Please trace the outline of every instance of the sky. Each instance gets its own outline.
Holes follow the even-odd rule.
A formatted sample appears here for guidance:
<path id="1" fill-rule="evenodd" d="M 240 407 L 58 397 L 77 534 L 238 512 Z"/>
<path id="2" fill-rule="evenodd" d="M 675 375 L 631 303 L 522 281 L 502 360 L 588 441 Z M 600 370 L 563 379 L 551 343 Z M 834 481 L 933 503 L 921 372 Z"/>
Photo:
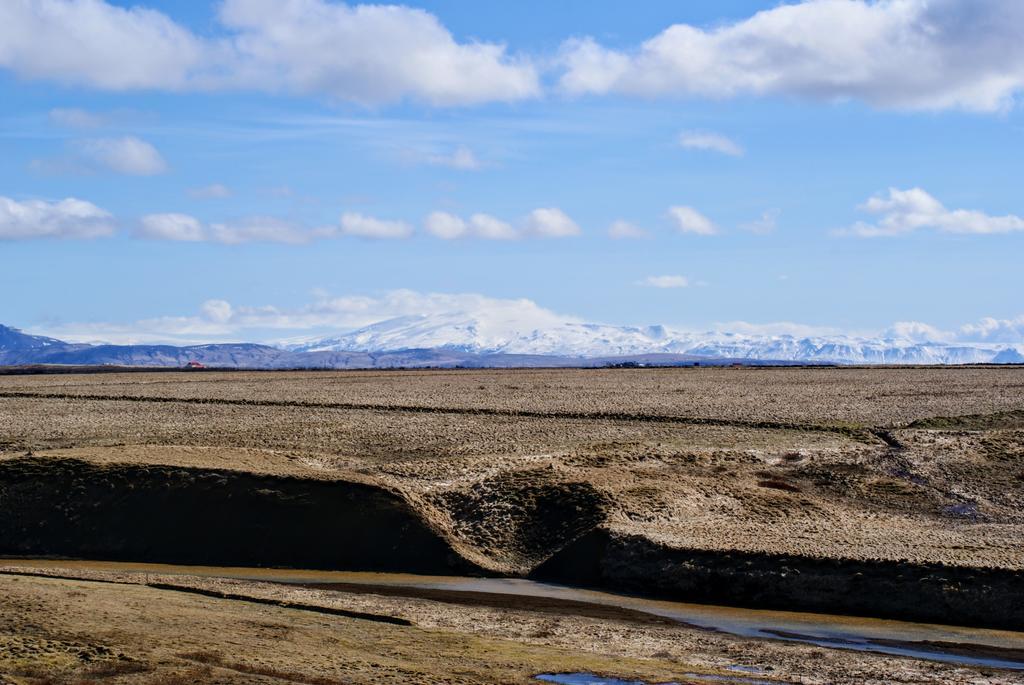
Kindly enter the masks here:
<path id="1" fill-rule="evenodd" d="M 216 2 L 77 0 L 5 0 L 0 12 L 0 323 L 68 339 L 116 341 L 271 340 L 336 333 L 394 316 L 470 309 L 552 312 L 579 320 L 625 325 L 663 324 L 687 329 L 973 338 L 997 331 L 1001 339 L 1024 340 L 1024 195 L 1020 194 L 1024 145 L 1024 4 L 1016 0 L 849 0 L 692 2 L 577 0 L 488 3 L 436 0 L 407 5 L 357 5 L 325 0 L 227 0 Z"/>

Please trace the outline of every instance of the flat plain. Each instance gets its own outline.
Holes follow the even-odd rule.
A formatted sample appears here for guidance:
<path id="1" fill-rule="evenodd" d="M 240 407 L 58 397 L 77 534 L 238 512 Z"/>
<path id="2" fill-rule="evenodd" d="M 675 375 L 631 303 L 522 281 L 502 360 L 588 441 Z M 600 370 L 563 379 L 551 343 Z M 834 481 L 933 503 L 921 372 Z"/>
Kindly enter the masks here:
<path id="1" fill-rule="evenodd" d="M 1024 368 L 729 368 L 471 371 L 118 373 L 0 376 L 0 555 L 226 566 L 269 566 L 474 576 L 515 576 L 668 599 L 1012 629 L 1024 624 Z M 158 588 L 112 570 L 37 569 L 42 579 L 21 563 L 0 577 L 0 672 L 17 682 L 57 682 L 108 678 L 113 682 L 188 682 L 189 677 L 216 682 L 528 682 L 536 672 L 590 671 L 665 682 L 757 662 L 765 680 L 783 682 L 1018 682 L 1010 672 L 707 633 L 679 624 L 529 607 L 456 605 L 447 598 L 402 597 L 180 576 L 176 584 L 231 594 L 350 609 L 407 621 L 403 625 Z"/>

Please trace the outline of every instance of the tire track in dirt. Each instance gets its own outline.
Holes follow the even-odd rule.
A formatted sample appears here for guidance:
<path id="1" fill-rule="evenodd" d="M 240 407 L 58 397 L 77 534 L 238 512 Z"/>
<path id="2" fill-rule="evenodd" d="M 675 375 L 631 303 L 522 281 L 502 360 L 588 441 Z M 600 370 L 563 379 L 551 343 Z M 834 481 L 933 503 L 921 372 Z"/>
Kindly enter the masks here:
<path id="1" fill-rule="evenodd" d="M 324 409 L 429 414 L 453 414 L 457 415 L 564 420 L 638 422 L 770 430 L 804 431 L 836 434 L 859 442 L 874 443 L 878 441 L 893 446 L 877 432 L 869 428 L 776 421 L 757 421 L 618 412 L 598 412 L 548 411 L 521 409 L 503 409 L 490 407 L 439 407 L 435 406 L 362 403 L 310 402 L 294 400 L 263 400 L 247 399 L 114 395 L 7 391 L 0 393 L 0 399 L 49 399 L 83 401 L 116 401 L 266 407 L 309 409 Z"/>

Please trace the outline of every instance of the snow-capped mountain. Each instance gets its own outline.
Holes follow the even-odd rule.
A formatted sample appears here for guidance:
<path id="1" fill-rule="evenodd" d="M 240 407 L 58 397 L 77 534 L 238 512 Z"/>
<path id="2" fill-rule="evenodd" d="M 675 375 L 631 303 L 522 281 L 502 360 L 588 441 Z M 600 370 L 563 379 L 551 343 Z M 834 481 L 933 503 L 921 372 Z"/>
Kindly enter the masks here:
<path id="1" fill-rule="evenodd" d="M 416 349 L 440 349 L 477 354 L 553 355 L 563 357 L 606 357 L 664 353 L 739 359 L 860 364 L 925 364 L 1010 363 L 1024 361 L 1024 343 L 1013 344 L 925 342 L 895 337 L 865 338 L 842 336 L 751 335 L 722 332 L 695 333 L 658 326 L 627 327 L 587 323 L 569 319 L 554 319 L 541 321 L 464 313 L 449 313 L 429 316 L 404 316 L 386 320 L 334 337 L 289 343 L 285 349 L 297 352 L 353 351 L 376 352 Z"/>
<path id="2" fill-rule="evenodd" d="M 384 351 L 403 349 L 429 349 L 440 348 L 464 352 L 494 354 L 534 354 L 584 357 L 637 354 L 652 351 L 652 341 L 658 339 L 660 327 L 636 328 L 583 323 L 569 320 L 545 322 L 541 327 L 526 319 L 512 319 L 452 313 L 429 316 L 403 316 L 387 320 L 335 337 L 290 344 L 286 348 L 295 351 L 339 351 L 343 350 Z"/>
<path id="3" fill-rule="evenodd" d="M 195 360 L 209 366 L 240 368 L 347 368 L 439 366 L 598 366 L 626 362 L 658 364 L 729 363 L 733 361 L 862 364 L 931 364 L 1024 363 L 1024 342 L 990 342 L 957 341 L 952 335 L 942 341 L 921 338 L 919 333 L 891 334 L 874 337 L 737 333 L 714 331 L 701 333 L 659 326 L 635 327 L 589 323 L 518 303 L 512 307 L 480 307 L 472 310 L 401 316 L 384 320 L 337 336 L 310 340 L 290 341 L 273 346 L 245 343 L 188 345 L 114 345 L 69 343 L 0 326 L 0 365 L 49 364 L 77 365 L 180 366 Z"/>

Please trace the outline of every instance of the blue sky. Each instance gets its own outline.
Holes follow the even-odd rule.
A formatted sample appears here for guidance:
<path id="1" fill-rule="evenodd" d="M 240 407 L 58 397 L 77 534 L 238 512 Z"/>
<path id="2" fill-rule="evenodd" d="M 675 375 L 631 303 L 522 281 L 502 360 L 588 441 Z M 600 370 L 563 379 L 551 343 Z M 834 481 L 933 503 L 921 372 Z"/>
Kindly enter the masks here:
<path id="1" fill-rule="evenodd" d="M 337 331 L 396 315 L 461 305 L 447 295 L 481 295 L 466 301 L 496 307 L 520 297 L 561 314 L 613 324 L 664 324 L 693 329 L 742 327 L 875 333 L 912 320 L 948 332 L 990 316 L 1004 329 L 1024 331 L 1024 218 L 1020 184 L 1024 129 L 1018 98 L 1024 83 L 1024 10 L 1016 0 L 929 0 L 778 2 L 531 2 L 484 5 L 444 0 L 391 9 L 316 0 L 234 0 L 221 4 L 80 0 L 14 0 L 0 8 L 0 253 L 1 323 L 77 339 L 265 339 Z M 609 236 L 615 221 L 633 227 Z"/>

